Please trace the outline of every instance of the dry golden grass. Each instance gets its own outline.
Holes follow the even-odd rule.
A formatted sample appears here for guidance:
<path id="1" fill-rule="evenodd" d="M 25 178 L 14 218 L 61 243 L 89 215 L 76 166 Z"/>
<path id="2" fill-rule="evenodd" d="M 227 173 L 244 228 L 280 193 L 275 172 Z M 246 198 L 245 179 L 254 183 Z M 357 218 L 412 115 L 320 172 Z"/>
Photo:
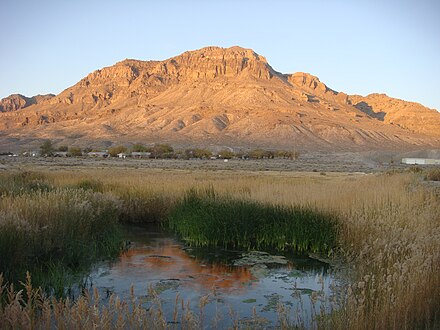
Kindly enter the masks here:
<path id="1" fill-rule="evenodd" d="M 418 175 L 412 174 L 376 175 L 358 175 L 330 174 L 323 176 L 318 173 L 296 174 L 277 172 L 223 172 L 147 170 L 118 170 L 104 169 L 79 172 L 68 171 L 47 173 L 55 185 L 74 185 L 85 178 L 102 181 L 102 189 L 126 200 L 144 201 L 140 206 L 134 202 L 127 203 L 122 207 L 131 208 L 134 215 L 140 208 L 149 209 L 151 214 L 164 214 L 171 205 L 182 197 L 190 187 L 204 188 L 213 187 L 216 192 L 234 197 L 290 206 L 312 206 L 318 209 L 337 213 L 340 223 L 339 243 L 340 247 L 339 255 L 345 258 L 351 282 L 344 293 L 339 311 L 319 319 L 318 326 L 324 328 L 383 329 L 433 328 L 440 325 L 440 203 L 438 195 L 421 185 Z M 0 322 L 6 320 L 4 312 L 11 303 L 3 306 Z M 90 307 L 85 305 L 83 313 L 91 313 Z M 93 321 L 91 317 L 85 327 L 92 327 Z M 165 201 L 155 210 L 158 200 Z"/>

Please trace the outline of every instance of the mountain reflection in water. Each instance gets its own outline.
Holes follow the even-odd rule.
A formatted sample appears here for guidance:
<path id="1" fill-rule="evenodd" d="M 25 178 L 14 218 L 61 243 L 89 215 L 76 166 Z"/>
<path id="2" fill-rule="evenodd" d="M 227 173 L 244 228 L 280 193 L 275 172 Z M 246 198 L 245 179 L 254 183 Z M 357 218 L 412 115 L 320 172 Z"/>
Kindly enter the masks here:
<path id="1" fill-rule="evenodd" d="M 122 299 L 131 299 L 132 286 L 136 298 L 147 311 L 154 306 L 151 288 L 160 299 L 160 305 L 166 318 L 172 320 L 177 295 L 182 302 L 188 302 L 190 310 L 199 311 L 199 302 L 207 296 L 204 314 L 207 320 L 216 318 L 218 314 L 222 315 L 221 328 L 231 327 L 231 311 L 241 320 L 247 320 L 253 317 L 255 312 L 273 325 L 278 322 L 277 305 L 282 304 L 294 313 L 296 319 L 300 309 L 302 323 L 311 325 L 314 310 L 328 309 L 321 303 L 328 302 L 337 283 L 328 265 L 303 256 L 294 256 L 290 253 L 285 255 L 289 261 L 287 265 L 251 267 L 243 266 L 233 266 L 233 261 L 240 257 L 242 251 L 234 251 L 219 249 L 188 248 L 172 234 L 160 230 L 135 227 L 128 227 L 125 239 L 132 241 L 129 249 L 113 262 L 96 265 L 95 270 L 88 275 L 92 285 L 100 291 L 103 305 L 109 298 L 109 294 L 113 293 Z"/>
<path id="2" fill-rule="evenodd" d="M 119 261 L 112 268 L 115 276 L 124 276 L 128 273 L 139 276 L 144 275 L 146 279 L 164 280 L 175 279 L 179 280 L 186 285 L 190 285 L 202 291 L 211 290 L 218 290 L 232 294 L 239 294 L 242 288 L 251 285 L 256 279 L 251 273 L 247 267 L 239 267 L 230 265 L 223 263 L 204 263 L 189 254 L 180 244 L 176 244 L 176 240 L 168 238 L 158 238 L 150 245 L 135 246 L 122 254 Z"/>

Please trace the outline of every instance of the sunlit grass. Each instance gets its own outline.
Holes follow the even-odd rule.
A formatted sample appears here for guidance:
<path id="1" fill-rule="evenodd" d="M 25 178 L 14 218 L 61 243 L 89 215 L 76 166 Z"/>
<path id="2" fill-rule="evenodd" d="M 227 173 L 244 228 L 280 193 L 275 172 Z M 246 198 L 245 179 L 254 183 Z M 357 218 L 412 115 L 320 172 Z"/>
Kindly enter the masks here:
<path id="1" fill-rule="evenodd" d="M 204 190 L 214 188 L 218 202 L 212 206 L 215 211 L 226 203 L 236 211 L 250 212 L 246 205 L 274 210 L 311 209 L 320 213 L 334 215 L 337 222 L 337 256 L 343 258 L 352 284 L 340 295 L 338 311 L 327 317 L 319 318 L 319 327 L 346 329 L 390 329 L 437 328 L 440 323 L 440 204 L 438 195 L 423 185 L 419 174 L 406 173 L 386 175 L 346 175 L 329 173 L 325 176 L 313 173 L 302 174 L 279 172 L 187 171 L 137 170 L 104 169 L 73 172 L 65 171 L 45 173 L 43 182 L 37 175 L 30 185 L 17 189 L 2 174 L 0 182 L 3 208 L 7 210 L 8 223 L 15 223 L 20 229 L 22 218 L 16 207 L 6 207 L 11 203 L 15 205 L 27 205 L 26 196 L 36 195 L 42 203 L 40 212 L 46 217 L 43 208 L 51 210 L 51 206 L 43 200 L 52 194 L 61 194 L 60 189 L 72 189 L 81 191 L 79 196 L 111 196 L 115 199 L 124 222 L 148 222 L 165 218 L 177 206 L 185 200 L 185 195 L 189 189 Z M 1 308 L 0 324 L 6 310 L 10 304 L 3 304 Z M 25 215 L 32 219 L 31 211 L 34 207 L 27 206 Z M 50 216 L 46 219 L 55 219 L 53 211 L 47 211 Z M 11 245 L 21 238 L 13 239 L 7 235 Z M 62 313 L 69 313 L 74 310 L 66 307 Z M 83 180 L 97 180 L 92 183 L 85 184 Z M 85 303 L 81 308 L 91 313 Z M 94 325 L 93 320 L 88 319 L 88 326 Z M 229 218 L 234 216 L 222 210 Z M 212 217 L 212 221 L 221 221 L 216 217 Z M 205 210 L 198 215 L 206 216 Z M 247 222 L 253 220 L 244 216 Z"/>

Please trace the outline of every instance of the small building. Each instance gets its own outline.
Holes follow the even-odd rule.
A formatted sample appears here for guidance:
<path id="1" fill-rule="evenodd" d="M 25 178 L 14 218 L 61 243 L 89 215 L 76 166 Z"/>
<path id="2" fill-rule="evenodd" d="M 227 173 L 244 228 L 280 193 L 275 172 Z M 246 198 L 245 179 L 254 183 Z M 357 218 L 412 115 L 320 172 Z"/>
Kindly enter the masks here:
<path id="1" fill-rule="evenodd" d="M 403 158 L 401 162 L 401 163 L 405 164 L 416 165 L 440 165 L 440 159 L 436 159 L 418 158 Z"/>
<path id="2" fill-rule="evenodd" d="M 53 156 L 56 157 L 66 157 L 68 156 L 68 152 L 55 151 L 54 153 L 53 151 Z"/>
<path id="3" fill-rule="evenodd" d="M 131 157 L 134 158 L 149 158 L 151 156 L 151 152 L 131 152 Z"/>
<path id="4" fill-rule="evenodd" d="M 23 156 L 28 157 L 36 157 L 40 156 L 40 152 L 38 151 L 26 151 L 22 153 Z"/>
<path id="5" fill-rule="evenodd" d="M 124 153 L 119 153 L 116 155 L 120 158 L 124 159 L 128 156 Z"/>
<path id="6" fill-rule="evenodd" d="M 105 152 L 90 152 L 86 154 L 90 157 L 101 158 L 106 158 L 110 155 L 108 153 L 104 151 Z"/>

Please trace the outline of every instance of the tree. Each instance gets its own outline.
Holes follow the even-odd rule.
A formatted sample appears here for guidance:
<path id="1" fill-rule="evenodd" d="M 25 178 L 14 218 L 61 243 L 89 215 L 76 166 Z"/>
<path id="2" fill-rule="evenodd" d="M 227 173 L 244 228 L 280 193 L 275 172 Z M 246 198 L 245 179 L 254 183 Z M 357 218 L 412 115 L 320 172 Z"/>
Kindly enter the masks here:
<path id="1" fill-rule="evenodd" d="M 208 158 L 212 156 L 212 152 L 206 149 L 195 148 L 193 149 L 186 149 L 184 153 L 185 155 L 185 159 L 198 158 Z"/>
<path id="2" fill-rule="evenodd" d="M 230 159 L 234 157 L 235 157 L 235 153 L 233 151 L 226 149 L 219 152 L 219 157 L 223 159 Z"/>
<path id="3" fill-rule="evenodd" d="M 264 152 L 265 154 L 264 150 L 260 149 L 254 149 L 249 152 L 249 157 L 255 159 L 262 159 L 264 156 Z"/>
<path id="4" fill-rule="evenodd" d="M 71 147 L 69 150 L 69 155 L 74 157 L 78 157 L 83 155 L 82 154 L 81 148 L 77 147 Z"/>
<path id="5" fill-rule="evenodd" d="M 134 152 L 145 152 L 147 151 L 147 147 L 140 143 L 137 143 L 135 144 L 131 147 L 131 150 Z"/>
<path id="6" fill-rule="evenodd" d="M 111 157 L 118 157 L 116 156 L 120 153 L 125 153 L 127 150 L 128 149 L 124 146 L 120 145 L 118 146 L 112 147 L 108 149 L 108 152 Z"/>
<path id="7" fill-rule="evenodd" d="M 67 152 L 68 151 L 68 147 L 66 146 L 60 146 L 58 149 L 58 151 L 63 152 Z"/>
<path id="8" fill-rule="evenodd" d="M 156 144 L 151 150 L 152 154 L 154 158 L 169 158 L 174 155 L 173 154 L 174 150 L 173 147 L 167 144 Z"/>
<path id="9" fill-rule="evenodd" d="M 54 148 L 53 144 L 51 140 L 47 140 L 43 142 L 43 143 L 40 147 L 42 157 L 43 156 L 52 156 L 55 149 Z"/>

